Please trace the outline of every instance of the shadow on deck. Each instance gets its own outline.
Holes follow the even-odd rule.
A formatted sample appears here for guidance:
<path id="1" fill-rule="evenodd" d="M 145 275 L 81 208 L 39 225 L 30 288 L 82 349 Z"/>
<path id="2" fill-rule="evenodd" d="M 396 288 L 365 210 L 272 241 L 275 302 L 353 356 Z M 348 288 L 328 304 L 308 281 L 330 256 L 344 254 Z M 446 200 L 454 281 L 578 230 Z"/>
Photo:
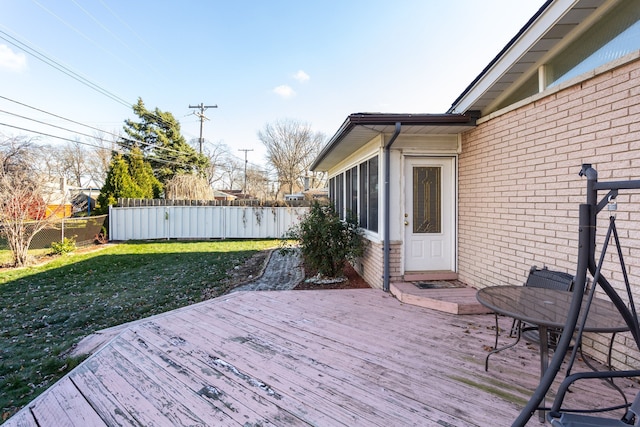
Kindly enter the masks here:
<path id="1" fill-rule="evenodd" d="M 404 303 L 378 289 L 314 291 L 238 292 L 154 317 L 124 329 L 115 338 L 8 421 L 5 426 L 67 425 L 76 426 L 100 425 L 333 426 L 337 425 L 396 426 L 410 425 L 479 426 L 510 426 L 538 383 L 539 361 L 537 352 L 523 344 L 493 356 L 490 372 L 484 372 L 483 360 L 493 342 L 493 316 L 475 314 L 459 316 Z M 620 403 L 620 396 L 606 386 L 576 385 L 568 403 L 573 406 Z M 632 397 L 631 383 L 620 382 Z M 540 426 L 536 416 L 527 425 Z"/>

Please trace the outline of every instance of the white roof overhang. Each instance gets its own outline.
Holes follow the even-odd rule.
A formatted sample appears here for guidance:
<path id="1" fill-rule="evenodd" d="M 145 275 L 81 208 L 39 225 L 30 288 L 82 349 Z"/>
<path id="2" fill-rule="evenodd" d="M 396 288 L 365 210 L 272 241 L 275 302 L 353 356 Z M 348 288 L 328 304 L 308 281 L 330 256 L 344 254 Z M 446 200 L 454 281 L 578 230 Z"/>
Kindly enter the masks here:
<path id="1" fill-rule="evenodd" d="M 452 104 L 449 113 L 463 113 L 469 111 L 480 111 L 484 115 L 495 102 L 497 98 L 506 96 L 509 89 L 515 89 L 515 83 L 531 76 L 551 53 L 564 45 L 579 32 L 581 25 L 601 14 L 603 11 L 620 0 L 549 0 L 540 9 Z"/>
<path id="2" fill-rule="evenodd" d="M 311 166 L 311 170 L 327 171 L 379 135 L 384 134 L 390 135 L 394 133 L 397 123 L 401 123 L 401 135 L 426 135 L 457 134 L 467 130 L 475 125 L 475 117 L 457 114 L 393 114 L 371 113 L 359 113 L 348 116 L 338 131 L 325 146 Z"/>

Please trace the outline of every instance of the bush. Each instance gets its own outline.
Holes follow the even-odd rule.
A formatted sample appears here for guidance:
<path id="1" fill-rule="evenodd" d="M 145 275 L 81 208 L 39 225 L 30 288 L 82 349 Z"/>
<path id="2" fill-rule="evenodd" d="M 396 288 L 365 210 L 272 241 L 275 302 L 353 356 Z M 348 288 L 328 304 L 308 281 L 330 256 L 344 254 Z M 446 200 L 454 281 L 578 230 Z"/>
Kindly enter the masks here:
<path id="1" fill-rule="evenodd" d="M 364 248 L 364 238 L 355 218 L 349 217 L 346 221 L 341 220 L 333 206 L 323 206 L 314 201 L 309 212 L 298 225 L 289 230 L 286 234 L 281 243 L 282 250 L 286 252 L 290 247 L 288 242 L 292 240 L 298 241 L 305 266 L 310 270 L 323 276 L 335 277 L 341 274 L 347 261 L 352 261 L 363 254 Z"/>
<path id="2" fill-rule="evenodd" d="M 51 244 L 52 254 L 60 255 L 70 253 L 76 250 L 76 244 L 75 237 L 70 238 L 65 238 L 60 242 L 52 242 Z"/>

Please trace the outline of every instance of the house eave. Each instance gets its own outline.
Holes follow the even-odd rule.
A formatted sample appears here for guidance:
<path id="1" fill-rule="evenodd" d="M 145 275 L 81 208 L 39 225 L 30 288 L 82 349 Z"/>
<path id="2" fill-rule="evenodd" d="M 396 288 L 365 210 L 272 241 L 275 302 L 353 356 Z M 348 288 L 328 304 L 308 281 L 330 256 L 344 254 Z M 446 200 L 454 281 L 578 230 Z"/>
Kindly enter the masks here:
<path id="1" fill-rule="evenodd" d="M 315 171 L 326 171 L 345 158 L 347 154 L 353 153 L 380 134 L 393 134 L 397 122 L 401 123 L 403 135 L 457 134 L 475 126 L 476 116 L 469 114 L 465 115 L 457 114 L 405 114 L 383 113 L 356 113 L 348 116 L 339 129 L 321 151 L 312 164 L 310 170 Z"/>
<path id="2" fill-rule="evenodd" d="M 536 71 L 546 56 L 556 46 L 566 44 L 571 33 L 608 5 L 612 4 L 616 0 L 547 0 L 536 13 L 469 85 L 453 103 L 447 113 L 463 113 L 470 110 L 480 111 L 484 115 L 490 113 L 491 108 L 497 96 L 503 95 L 513 87 L 519 79 Z"/>

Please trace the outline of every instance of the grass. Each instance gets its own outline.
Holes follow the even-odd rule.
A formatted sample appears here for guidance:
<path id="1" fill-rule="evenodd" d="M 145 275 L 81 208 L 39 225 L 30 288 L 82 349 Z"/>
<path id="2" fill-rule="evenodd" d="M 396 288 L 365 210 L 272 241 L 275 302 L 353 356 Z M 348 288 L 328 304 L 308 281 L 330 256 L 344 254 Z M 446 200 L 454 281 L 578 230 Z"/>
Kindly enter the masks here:
<path id="1" fill-rule="evenodd" d="M 9 250 L 5 249 L 0 249 L 0 267 L 11 265 L 13 261 L 12 254 Z M 48 254 L 52 251 L 51 248 L 46 248 L 42 249 L 30 249 L 28 252 L 28 256 L 31 258 L 39 258 L 44 256 Z M 5 243 L 0 241 L 0 248 L 6 247 Z"/>
<path id="2" fill-rule="evenodd" d="M 0 424 L 82 361 L 65 356 L 80 339 L 98 330 L 135 320 L 198 302 L 211 295 L 216 296 L 227 292 L 223 283 L 227 271 L 242 263 L 257 251 L 277 246 L 278 241 L 272 240 L 184 242 L 139 242 L 114 245 L 98 251 L 60 256 L 43 265 L 1 271 L 0 284 Z"/>

